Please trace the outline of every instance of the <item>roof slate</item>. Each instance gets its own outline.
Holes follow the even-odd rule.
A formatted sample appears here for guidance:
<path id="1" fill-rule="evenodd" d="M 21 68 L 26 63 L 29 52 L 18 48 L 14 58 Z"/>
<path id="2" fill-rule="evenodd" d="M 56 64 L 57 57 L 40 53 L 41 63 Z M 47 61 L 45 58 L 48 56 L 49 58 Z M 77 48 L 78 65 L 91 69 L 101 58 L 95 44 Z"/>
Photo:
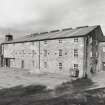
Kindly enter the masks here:
<path id="1" fill-rule="evenodd" d="M 48 40 L 62 38 L 76 37 L 83 36 L 87 35 L 89 33 L 99 26 L 100 25 L 95 25 L 97 26 L 86 26 L 74 28 L 72 29 L 73 28 L 68 28 L 60 30 L 57 30 L 53 31 L 55 30 L 48 32 L 37 33 L 29 35 L 16 39 L 15 39 L 11 41 L 7 41 L 2 44 L 16 43 L 23 42 L 35 41 Z"/>

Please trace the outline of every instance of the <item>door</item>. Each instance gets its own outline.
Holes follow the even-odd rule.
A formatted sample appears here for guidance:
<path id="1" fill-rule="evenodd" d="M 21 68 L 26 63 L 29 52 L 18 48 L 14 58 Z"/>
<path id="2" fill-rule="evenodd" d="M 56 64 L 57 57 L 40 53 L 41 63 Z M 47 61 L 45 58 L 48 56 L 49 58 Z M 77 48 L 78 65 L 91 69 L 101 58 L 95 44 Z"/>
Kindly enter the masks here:
<path id="1" fill-rule="evenodd" d="M 10 60 L 11 59 L 7 58 L 5 60 L 5 65 L 6 67 L 10 67 Z"/>

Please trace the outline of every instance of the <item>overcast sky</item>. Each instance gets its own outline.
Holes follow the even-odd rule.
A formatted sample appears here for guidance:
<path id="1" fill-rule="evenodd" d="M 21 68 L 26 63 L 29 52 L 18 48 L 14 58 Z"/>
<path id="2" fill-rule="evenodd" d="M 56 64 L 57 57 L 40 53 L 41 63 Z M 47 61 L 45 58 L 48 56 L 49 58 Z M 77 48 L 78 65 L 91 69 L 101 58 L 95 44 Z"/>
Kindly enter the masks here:
<path id="1" fill-rule="evenodd" d="M 18 36 L 23 35 L 23 33 L 27 34 L 29 33 L 45 31 L 54 29 L 58 29 L 63 28 L 80 26 L 87 25 L 101 25 L 102 27 L 103 32 L 105 33 L 105 0 L 0 0 L 0 32 L 2 32 L 4 34 L 9 32 Z"/>

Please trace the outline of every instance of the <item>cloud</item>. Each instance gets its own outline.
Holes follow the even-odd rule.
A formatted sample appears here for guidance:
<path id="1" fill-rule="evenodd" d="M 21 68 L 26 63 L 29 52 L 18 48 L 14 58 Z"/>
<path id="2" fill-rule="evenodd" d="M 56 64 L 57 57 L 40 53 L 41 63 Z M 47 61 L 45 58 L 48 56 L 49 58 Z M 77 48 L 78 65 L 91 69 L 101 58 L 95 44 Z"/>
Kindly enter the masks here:
<path id="1" fill-rule="evenodd" d="M 105 15 L 104 10 L 105 12 L 105 5 L 104 7 L 105 1 L 103 0 L 42 0 L 44 1 L 40 0 L 0 0 L 0 31 L 2 31 L 4 33 L 11 32 L 16 34 L 17 36 L 19 33 L 20 37 L 23 33 L 31 33 L 41 31 L 45 31 L 54 29 L 59 28 L 69 27 L 73 27 L 85 25 L 94 25 L 98 24 L 102 25 L 102 28 L 105 33 L 105 27 L 104 23 L 105 19 Z"/>

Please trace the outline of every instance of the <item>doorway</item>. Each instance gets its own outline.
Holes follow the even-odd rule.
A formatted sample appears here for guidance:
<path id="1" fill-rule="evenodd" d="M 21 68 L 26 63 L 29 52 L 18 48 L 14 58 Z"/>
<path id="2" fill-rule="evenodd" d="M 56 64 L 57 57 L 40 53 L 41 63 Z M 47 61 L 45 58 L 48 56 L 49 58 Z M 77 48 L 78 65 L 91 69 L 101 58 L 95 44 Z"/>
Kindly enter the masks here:
<path id="1" fill-rule="evenodd" d="M 10 59 L 9 58 L 5 58 L 5 65 L 6 67 L 10 67 Z"/>

